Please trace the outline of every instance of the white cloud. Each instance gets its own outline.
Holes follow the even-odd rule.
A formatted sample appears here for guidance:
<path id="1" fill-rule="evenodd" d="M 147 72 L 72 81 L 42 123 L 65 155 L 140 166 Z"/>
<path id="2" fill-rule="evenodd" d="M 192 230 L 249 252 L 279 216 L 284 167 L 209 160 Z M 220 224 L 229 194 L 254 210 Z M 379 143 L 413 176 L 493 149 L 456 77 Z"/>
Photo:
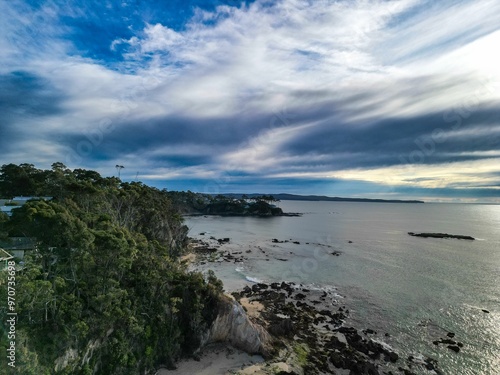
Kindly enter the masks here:
<path id="1" fill-rule="evenodd" d="M 331 98 L 340 97 L 364 90 L 373 92 L 372 99 L 382 102 L 376 111 L 361 116 L 412 115 L 453 105 L 471 90 L 471 80 L 464 82 L 463 87 L 457 88 L 457 76 L 465 73 L 478 77 L 494 70 L 494 64 L 482 70 L 472 49 L 468 52 L 462 44 L 475 41 L 471 36 L 480 37 L 491 32 L 498 23 L 500 16 L 494 10 L 500 6 L 490 1 L 470 2 L 449 7 L 445 5 L 415 8 L 420 3 L 414 0 L 408 1 L 337 2 L 323 1 L 294 1 L 279 1 L 275 6 L 269 7 L 258 1 L 247 8 L 220 7 L 216 13 L 200 12 L 185 31 L 176 32 L 163 25 L 146 25 L 143 38 L 132 37 L 130 44 L 137 49 L 129 58 L 140 59 L 141 54 L 155 54 L 160 68 L 171 71 L 176 78 L 165 82 L 164 98 L 169 97 L 172 105 L 180 110 L 216 116 L 234 112 L 253 103 L 262 111 L 278 110 L 273 105 L 277 96 L 289 94 L 290 89 L 307 89 L 320 87 L 330 91 Z M 404 92 L 409 77 L 414 78 L 412 92 Z M 419 100 L 415 100 L 414 91 L 427 91 Z M 462 68 L 450 69 L 451 60 L 458 65 L 463 61 Z M 389 91 L 396 94 L 378 98 L 378 93 Z M 408 21 L 397 23 L 398 17 L 408 17 Z M 207 19 L 218 20 L 215 24 L 204 24 Z M 259 100 L 260 93 L 268 98 L 263 102 Z M 451 96 L 448 85 L 454 83 Z M 255 95 L 242 97 L 246 91 Z M 491 47 L 493 40 L 481 48 Z M 188 65 L 173 68 L 174 64 Z"/>
<path id="2" fill-rule="evenodd" d="M 492 0 L 466 1 L 457 3 L 410 0 L 382 1 L 281 0 L 271 4 L 263 0 L 240 8 L 224 6 L 213 12 L 198 11 L 184 30 L 174 30 L 166 24 L 146 24 L 141 32 L 129 39 L 118 37 L 109 47 L 116 52 L 123 50 L 126 61 L 113 65 L 79 57 L 63 37 L 65 29 L 57 23 L 57 14 L 48 4 L 33 14 L 20 1 L 0 3 L 0 11 L 11 19 L 0 37 L 0 71 L 29 70 L 47 79 L 56 90 L 64 94 L 61 114 L 55 114 L 31 131 L 42 139 L 58 130 L 65 133 L 81 134 L 104 118 L 112 119 L 116 124 L 175 116 L 185 116 L 196 119 L 245 117 L 257 113 L 271 116 L 265 125 L 270 142 L 261 142 L 262 138 L 248 139 L 237 151 L 226 148 L 218 155 L 219 164 L 212 166 L 217 171 L 236 164 L 244 171 L 255 172 L 274 165 L 278 176 L 295 176 L 317 172 L 298 171 L 304 156 L 281 154 L 278 149 L 297 131 L 309 131 L 319 125 L 312 120 L 304 123 L 294 120 L 295 113 L 278 129 L 270 125 L 275 114 L 329 103 L 345 125 L 362 126 L 390 117 L 403 118 L 444 111 L 467 102 L 473 96 L 479 103 L 491 105 L 500 99 L 497 50 L 500 42 L 500 2 Z M 374 171 L 350 170 L 340 174 L 332 171 L 329 175 L 387 183 L 388 176 L 395 170 L 389 182 L 397 184 L 409 177 L 395 168 Z M 148 176 L 212 176 L 202 168 L 183 169 L 153 172 Z M 433 175 L 458 169 L 456 164 L 418 168 L 418 176 Z M 36 17 L 38 27 L 47 23 L 45 31 L 27 35 L 21 31 Z M 129 160 L 146 164 L 147 155 L 132 155 Z M 32 145 L 34 154 L 40 155 L 48 149 Z M 317 154 L 314 161 L 319 163 L 328 156 Z M 158 155 L 169 155 L 168 151 L 154 149 Z M 20 40 L 14 44 L 9 35 L 19 36 Z M 451 178 L 461 182 L 458 171 Z M 191 145 L 179 145 L 185 153 Z M 484 169 L 490 172 L 492 164 L 488 162 Z M 65 12 L 79 13 L 68 6 Z M 331 119 L 331 128 L 339 125 Z M 481 161 L 473 166 L 481 170 Z"/>
<path id="3" fill-rule="evenodd" d="M 183 38 L 181 34 L 167 27 L 160 24 L 151 25 L 147 24 L 144 30 L 144 38 L 140 39 L 136 36 L 132 37 L 128 40 L 121 38 L 113 41 L 110 47 L 112 50 L 116 50 L 116 46 L 123 44 L 129 44 L 130 46 L 138 48 L 137 54 L 133 54 L 128 55 L 130 58 L 137 57 L 137 55 L 160 51 L 167 52 L 174 47 L 179 45 L 183 42 Z"/>
<path id="4" fill-rule="evenodd" d="M 482 1 L 442 2 L 427 1 L 417 2 L 418 6 L 410 17 L 386 29 L 377 47 L 376 53 L 386 62 L 407 65 L 417 69 L 421 63 L 432 67 L 434 59 L 444 55 L 462 46 L 497 30 L 500 17 L 500 3 L 494 0 L 480 0 Z"/>
<path id="5" fill-rule="evenodd" d="M 431 188 L 446 188 L 452 186 L 474 187 L 479 185 L 496 185 L 499 190 L 498 183 L 498 177 L 494 174 L 498 172 L 498 164 L 499 160 L 498 155 L 491 155 L 493 158 L 473 161 L 469 161 L 434 165 L 422 164 L 401 164 L 400 166 L 365 170 L 353 169 L 333 173 L 329 176 L 347 180 L 360 180 L 369 181 L 389 186 L 402 185 L 406 185 L 410 187 Z"/>

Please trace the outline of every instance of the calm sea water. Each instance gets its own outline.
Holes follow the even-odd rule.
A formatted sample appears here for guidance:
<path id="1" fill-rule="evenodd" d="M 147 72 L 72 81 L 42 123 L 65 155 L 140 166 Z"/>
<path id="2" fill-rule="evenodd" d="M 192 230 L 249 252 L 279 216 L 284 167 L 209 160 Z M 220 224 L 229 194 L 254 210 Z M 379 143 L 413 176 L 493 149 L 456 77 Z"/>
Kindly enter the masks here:
<path id="1" fill-rule="evenodd" d="M 351 313 L 351 323 L 361 328 L 371 328 L 381 333 L 389 333 L 390 337 L 383 336 L 384 340 L 398 350 L 402 356 L 422 354 L 437 359 L 445 374 L 500 374 L 500 206 L 490 205 L 352 203 L 284 201 L 279 204 L 286 212 L 304 212 L 302 217 L 253 218 L 249 217 L 191 217 L 186 220 L 192 237 L 206 239 L 210 236 L 231 238 L 231 242 L 221 248 L 241 252 L 249 258 L 241 263 L 209 263 L 203 267 L 214 269 L 229 291 L 241 287 L 254 278 L 268 282 L 286 280 L 327 288 L 336 288 Z M 446 239 L 427 239 L 408 236 L 408 232 L 441 232 L 470 235 L 479 240 L 473 241 Z M 455 340 L 465 343 L 460 353 L 454 353 L 444 345 L 436 346 L 431 342 L 445 336 L 448 331 L 455 332 Z M 301 243 L 272 243 L 273 238 L 280 240 L 293 240 Z M 340 256 L 331 255 L 335 251 L 341 252 Z"/>

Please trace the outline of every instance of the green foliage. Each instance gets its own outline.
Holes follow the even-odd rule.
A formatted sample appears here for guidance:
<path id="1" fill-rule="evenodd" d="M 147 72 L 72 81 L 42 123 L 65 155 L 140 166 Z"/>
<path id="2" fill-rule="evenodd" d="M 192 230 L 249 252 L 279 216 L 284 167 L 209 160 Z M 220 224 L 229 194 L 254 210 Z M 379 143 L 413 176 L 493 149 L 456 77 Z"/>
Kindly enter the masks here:
<path id="1" fill-rule="evenodd" d="M 12 164 L 4 165 L 0 168 L 0 196 L 4 198 L 12 198 L 17 195 L 20 196 L 28 196 L 36 194 L 38 186 L 42 183 L 44 177 L 41 171 L 37 169 L 31 164 L 22 164 L 18 165 Z"/>
<path id="2" fill-rule="evenodd" d="M 219 292 L 223 292 L 223 285 L 222 281 L 217 278 L 214 272 L 215 271 L 209 270 L 208 273 L 207 277 L 207 281 L 209 285 L 216 293 Z"/>
<path id="3" fill-rule="evenodd" d="M 0 239 L 4 239 L 8 237 L 8 233 L 6 227 L 7 223 L 9 219 L 7 215 L 5 213 L 1 212 L 0 213 Z"/>
<path id="4" fill-rule="evenodd" d="M 212 322 L 222 283 L 211 273 L 206 280 L 198 273 L 188 274 L 177 260 L 186 242 L 187 230 L 168 193 L 139 183 L 123 183 L 115 178 L 102 178 L 97 172 L 78 169 L 71 171 L 60 163 L 55 163 L 50 171 L 37 170 L 31 165 L 4 165 L 0 170 L 0 193 L 7 197 L 21 195 L 54 196 L 52 201 L 32 200 L 14 211 L 10 220 L 0 216 L 0 229 L 12 236 L 36 238 L 36 250 L 25 257 L 24 267 L 17 272 L 17 291 L 18 333 L 22 340 L 18 370 L 24 374 L 52 374 L 56 363 L 67 363 L 58 367 L 58 374 L 133 374 L 151 372 L 159 365 L 172 366 L 179 357 L 191 354 L 200 345 L 200 335 Z M 4 282 L 0 287 L 0 295 L 4 301 L 6 287 Z M 6 313 L 4 308 L 0 313 L 0 321 L 5 321 Z M 19 189 L 25 183 L 27 188 Z"/>
<path id="5" fill-rule="evenodd" d="M 307 364 L 308 361 L 309 349 L 306 344 L 297 344 L 292 347 L 294 351 L 297 356 L 297 361 L 300 366 L 303 367 Z"/>

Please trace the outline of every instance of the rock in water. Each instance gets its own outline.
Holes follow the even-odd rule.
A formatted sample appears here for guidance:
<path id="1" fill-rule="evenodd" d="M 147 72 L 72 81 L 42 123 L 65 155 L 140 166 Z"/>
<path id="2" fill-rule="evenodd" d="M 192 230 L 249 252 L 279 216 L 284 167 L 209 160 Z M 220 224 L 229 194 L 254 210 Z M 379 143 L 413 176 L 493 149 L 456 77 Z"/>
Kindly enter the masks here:
<path id="1" fill-rule="evenodd" d="M 455 239 L 472 240 L 476 240 L 473 237 L 465 235 L 456 235 L 444 233 L 419 233 L 409 232 L 407 233 L 411 236 L 427 238 L 451 238 Z"/>

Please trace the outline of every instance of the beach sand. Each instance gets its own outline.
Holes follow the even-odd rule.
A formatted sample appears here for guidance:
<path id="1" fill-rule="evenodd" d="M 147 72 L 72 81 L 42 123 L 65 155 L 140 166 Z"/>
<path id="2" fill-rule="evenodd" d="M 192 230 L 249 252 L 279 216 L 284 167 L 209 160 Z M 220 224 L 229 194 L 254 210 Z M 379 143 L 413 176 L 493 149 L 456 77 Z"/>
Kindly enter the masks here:
<path id="1" fill-rule="evenodd" d="M 190 264 L 194 263 L 196 260 L 196 254 L 192 252 L 189 253 L 185 255 L 180 258 L 181 263 L 185 263 L 189 265 Z"/>
<path id="2" fill-rule="evenodd" d="M 251 366 L 253 364 L 265 362 L 260 355 L 251 355 L 229 346 L 222 344 L 213 344 L 206 347 L 200 355 L 200 360 L 198 361 L 191 359 L 184 360 L 179 362 L 176 370 L 171 370 L 161 369 L 155 375 L 223 375 L 230 374 L 245 367 Z"/>
<path id="3" fill-rule="evenodd" d="M 260 317 L 260 313 L 264 310 L 264 305 L 261 303 L 257 301 L 251 301 L 247 298 L 241 298 L 240 303 L 245 309 L 247 313 L 247 315 L 251 318 L 256 318 Z M 230 297 L 234 299 L 232 296 Z"/>

